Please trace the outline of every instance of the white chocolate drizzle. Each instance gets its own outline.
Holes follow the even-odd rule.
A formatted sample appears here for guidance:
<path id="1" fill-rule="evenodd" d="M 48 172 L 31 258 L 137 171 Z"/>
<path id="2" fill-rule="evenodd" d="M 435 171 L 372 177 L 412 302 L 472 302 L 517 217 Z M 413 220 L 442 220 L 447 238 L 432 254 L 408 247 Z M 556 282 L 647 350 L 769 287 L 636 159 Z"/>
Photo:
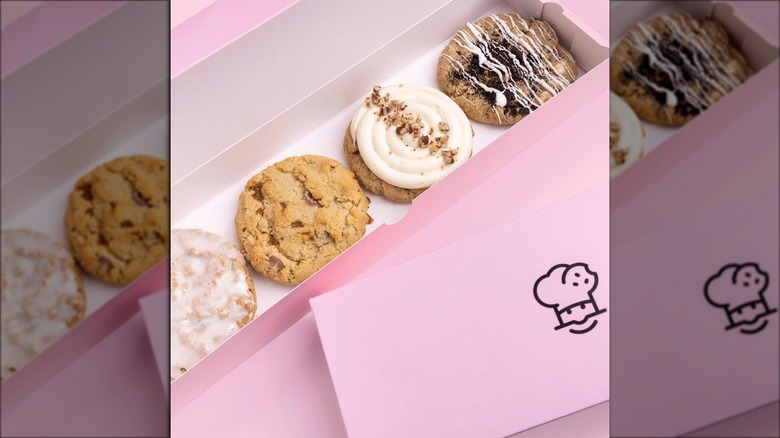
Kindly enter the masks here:
<path id="1" fill-rule="evenodd" d="M 494 95 L 493 108 L 499 121 L 503 120 L 497 108 L 506 108 L 509 101 L 514 101 L 529 112 L 535 109 L 570 84 L 569 78 L 575 78 L 576 74 L 569 66 L 573 61 L 568 53 L 557 50 L 556 46 L 544 41 L 557 41 L 557 37 L 549 32 L 544 25 L 539 27 L 541 35 L 523 19 L 515 14 L 499 16 L 495 15 L 487 17 L 494 24 L 499 35 L 510 47 L 509 49 L 498 43 L 486 29 L 475 23 L 469 23 L 455 35 L 452 41 L 472 55 L 477 57 L 479 67 L 497 77 L 500 84 L 485 84 L 469 67 L 471 60 L 465 53 L 457 59 L 447 54 L 443 54 L 443 58 L 447 60 L 456 72 L 475 87 Z"/>
<path id="2" fill-rule="evenodd" d="M 662 84 L 656 79 L 650 77 L 640 66 L 625 59 L 620 60 L 621 67 L 654 93 L 664 96 L 664 110 L 670 122 L 678 104 L 687 103 L 698 113 L 703 112 L 718 100 L 740 85 L 742 81 L 728 65 L 723 61 L 734 57 L 726 46 L 712 40 L 711 35 L 703 29 L 699 21 L 684 13 L 658 16 L 670 33 L 660 32 L 653 29 L 646 23 L 640 23 L 627 34 L 624 40 L 632 49 L 646 56 L 649 67 L 653 69 L 652 73 L 657 73 L 668 79 L 668 84 Z M 679 44 L 670 44 L 664 38 L 669 38 Z"/>

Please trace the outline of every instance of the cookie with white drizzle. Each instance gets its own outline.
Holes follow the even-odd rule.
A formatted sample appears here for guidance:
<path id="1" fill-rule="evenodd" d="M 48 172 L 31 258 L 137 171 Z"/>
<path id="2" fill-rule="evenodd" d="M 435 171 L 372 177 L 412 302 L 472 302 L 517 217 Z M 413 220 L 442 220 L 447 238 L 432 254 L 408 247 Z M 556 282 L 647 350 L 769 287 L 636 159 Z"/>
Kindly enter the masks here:
<path id="1" fill-rule="evenodd" d="M 45 234 L 25 229 L 4 229 L 2 233 L 2 305 L 0 309 L 2 316 L 2 325 L 0 330 L 2 366 L 0 370 L 0 380 L 6 379 L 80 321 L 85 315 L 87 303 L 82 280 L 72 256 L 64 245 Z"/>
<path id="2" fill-rule="evenodd" d="M 642 119 L 652 123 L 670 126 L 681 126 L 700 114 L 736 88 L 747 79 L 749 72 L 747 62 L 741 53 L 730 44 L 728 35 L 722 25 L 711 19 L 697 19 L 685 13 L 670 13 L 656 16 L 635 26 L 622 39 L 612 54 L 610 62 L 610 85 L 612 90 L 623 98 Z"/>
<path id="3" fill-rule="evenodd" d="M 201 359 L 216 348 L 253 319 L 256 311 L 256 295 L 253 282 L 242 253 L 237 246 L 217 234 L 198 229 L 176 229 L 171 232 L 171 300 L 170 306 L 171 322 L 171 382 L 179 377 Z"/>
<path id="4" fill-rule="evenodd" d="M 481 18 L 457 32 L 443 51 L 439 60 L 437 76 L 439 87 L 457 103 L 471 119 L 481 122 L 503 125 L 516 123 L 571 84 L 577 78 L 577 69 L 574 59 L 559 43 L 556 33 L 547 22 L 534 19 L 526 20 L 517 14 L 498 14 Z"/>
<path id="5" fill-rule="evenodd" d="M 345 135 L 343 146 L 347 157 L 347 161 L 358 180 L 367 190 L 395 202 L 409 202 L 429 187 L 443 178 L 465 162 L 472 154 L 473 131 L 466 115 L 454 101 L 441 92 L 430 87 L 406 84 L 399 84 L 382 87 L 377 85 L 356 111 Z"/>

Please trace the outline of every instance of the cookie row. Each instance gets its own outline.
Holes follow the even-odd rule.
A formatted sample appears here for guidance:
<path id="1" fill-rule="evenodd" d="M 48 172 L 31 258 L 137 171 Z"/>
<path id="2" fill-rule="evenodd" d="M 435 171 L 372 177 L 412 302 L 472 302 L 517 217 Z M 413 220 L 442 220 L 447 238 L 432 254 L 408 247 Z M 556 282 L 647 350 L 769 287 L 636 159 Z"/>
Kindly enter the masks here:
<path id="1" fill-rule="evenodd" d="M 86 312 L 87 300 L 78 265 L 89 274 L 113 284 L 125 284 L 135 279 L 166 255 L 168 244 L 168 167 L 165 161 L 144 155 L 118 158 L 99 166 L 80 178 L 70 194 L 64 222 L 70 249 L 47 235 L 27 229 L 3 229 L 2 235 L 2 323 L 0 330 L 2 341 L 2 366 L 0 370 L 0 380 L 6 379 L 63 334 L 82 320 Z"/>
<path id="2" fill-rule="evenodd" d="M 502 14 L 481 18 L 458 32 L 441 54 L 437 76 L 440 89 L 409 84 L 375 86 L 354 114 L 344 136 L 343 147 L 349 169 L 329 157 L 309 155 L 287 158 L 264 169 L 249 179 L 240 193 L 235 223 L 240 249 L 217 235 L 200 230 L 174 230 L 172 248 L 172 350 L 171 377 L 172 381 L 255 317 L 255 290 L 244 259 L 262 275 L 283 284 L 298 285 L 360 239 L 373 219 L 367 214 L 370 200 L 360 187 L 395 202 L 409 202 L 471 158 L 474 132 L 469 120 L 502 125 L 516 123 L 576 79 L 576 67 L 572 58 L 558 43 L 556 34 L 547 23 L 537 20 L 526 21 L 516 14 Z"/>

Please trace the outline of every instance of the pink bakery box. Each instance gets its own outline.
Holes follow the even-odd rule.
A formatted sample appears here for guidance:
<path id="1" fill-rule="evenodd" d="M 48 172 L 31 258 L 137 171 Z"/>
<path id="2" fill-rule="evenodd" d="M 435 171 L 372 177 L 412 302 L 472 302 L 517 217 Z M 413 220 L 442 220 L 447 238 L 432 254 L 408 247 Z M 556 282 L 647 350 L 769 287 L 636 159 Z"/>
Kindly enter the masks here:
<path id="1" fill-rule="evenodd" d="M 159 380 L 159 371 L 150 341 L 151 332 L 141 308 L 144 299 L 163 288 L 167 298 L 169 260 L 166 258 L 85 320 L 69 331 L 2 384 L 2 436 L 161 436 L 168 433 L 168 397 Z M 155 337 L 168 337 L 167 330 L 163 333 L 155 331 Z M 167 329 L 167 317 L 163 321 Z"/>
<path id="2" fill-rule="evenodd" d="M 141 153 L 166 158 L 168 154 L 168 93 L 167 48 L 158 42 L 166 37 L 167 22 L 166 7 L 152 4 L 121 3 L 111 8 L 96 8 L 76 2 L 69 6 L 43 4 L 3 28 L 3 42 L 18 52 L 20 64 L 3 76 L 2 224 L 4 228 L 29 228 L 46 233 L 63 243 L 67 242 L 63 223 L 68 195 L 78 178 L 96 166 L 117 156 Z M 100 342 L 137 311 L 139 298 L 168 286 L 167 258 L 134 282 L 124 287 L 116 286 L 82 274 L 88 303 L 85 319 L 2 384 L 2 412 L 4 425 L 13 420 L 13 409 L 35 391 L 44 391 L 54 372 L 80 360 L 81 355 Z M 50 43 L 43 48 L 32 45 L 17 44 L 21 39 L 37 37 Z M 84 59 L 88 57 L 102 62 L 63 62 L 63 59 Z M 72 96 L 79 96 L 78 111 L 74 110 Z M 149 65 L 159 59 L 159 68 Z M 56 29 L 58 19 L 64 28 Z M 47 22 L 53 28 L 45 32 Z"/>
<path id="3" fill-rule="evenodd" d="M 2 2 L 3 21 L 0 48 L 2 69 L 0 76 L 4 77 L 28 64 L 110 14 L 126 2 L 120 1 L 91 2 L 87 1 L 71 1 L 11 2 Z"/>
<path id="4" fill-rule="evenodd" d="M 349 437 L 504 437 L 602 403 L 609 398 L 609 273 L 609 187 L 606 181 L 598 187 L 522 217 L 511 222 L 310 300 Z"/>
<path id="5" fill-rule="evenodd" d="M 478 228 L 463 227 L 461 238 L 511 219 L 498 215 L 486 219 L 462 202 L 526 148 L 547 135 L 571 115 L 603 93 L 601 109 L 606 109 L 606 49 L 602 38 L 585 23 L 555 2 L 524 1 L 507 3 L 464 0 L 423 4 L 366 4 L 359 2 L 298 2 L 224 48 L 176 76 L 172 82 L 172 228 L 203 228 L 236 241 L 233 220 L 238 194 L 247 178 L 263 167 L 286 156 L 317 153 L 343 160 L 340 144 L 355 105 L 375 83 L 408 82 L 435 86 L 435 65 L 442 47 L 462 25 L 490 12 L 520 11 L 525 16 L 539 16 L 550 21 L 585 73 L 576 82 L 513 128 L 475 124 L 477 154 L 466 164 L 409 205 L 392 204 L 374 195 L 369 213 L 376 219 L 367 236 L 295 290 L 255 276 L 262 315 L 172 384 L 173 429 L 186 422 L 188 427 L 210 419 L 180 411 L 253 355 L 268 350 L 263 348 L 295 324 L 308 325 L 308 299 L 351 281 L 407 241 L 425 243 L 431 230 L 426 226 L 452 209 L 466 209 L 469 223 L 476 223 Z M 343 35 L 327 31 L 342 24 L 346 15 L 359 13 L 361 17 L 382 17 L 349 19 L 356 29 Z M 573 173 L 587 184 L 599 179 L 591 170 Z M 277 48 L 302 54 L 298 57 L 285 57 Z M 507 183 L 516 182 L 519 176 L 501 173 Z M 320 67 L 313 70 L 299 65 L 302 59 Z M 524 209 L 526 205 L 512 203 L 506 210 Z M 529 203 L 538 207 L 546 201 L 539 198 Z M 437 242 L 451 238 L 438 232 Z M 591 112 L 589 125 L 599 117 Z M 231 409 L 225 405 L 224 415 L 229 417 Z M 564 136 L 571 144 L 577 138 Z M 227 71 L 231 81 L 223 80 Z"/>
<path id="6" fill-rule="evenodd" d="M 643 144 L 646 155 L 619 176 L 614 182 L 611 194 L 613 213 L 619 210 L 632 211 L 631 199 L 654 184 L 663 184 L 663 177 L 681 161 L 719 135 L 720 130 L 736 120 L 759 100 L 778 87 L 778 51 L 777 29 L 770 31 L 756 24 L 751 15 L 760 14 L 764 5 L 747 2 L 706 1 L 696 2 L 675 2 L 655 1 L 635 2 L 622 1 L 613 3 L 610 9 L 610 29 L 611 47 L 615 47 L 633 25 L 660 13 L 671 12 L 687 12 L 696 17 L 712 17 L 726 28 L 732 44 L 744 54 L 751 71 L 747 81 L 707 110 L 682 127 L 670 128 L 643 122 L 642 126 L 646 133 Z M 653 227 L 661 228 L 680 217 L 703 211 L 729 198 L 725 197 L 718 199 L 682 199 L 666 208 L 667 217 L 653 222 Z M 741 181 L 728 196 L 736 196 L 761 186 L 767 181 L 764 176 Z M 613 241 L 620 242 L 625 236 L 613 234 Z M 767 118 L 762 120 L 771 126 L 777 122 Z M 637 235 L 650 230 L 636 228 Z M 739 172 L 739 168 L 730 171 Z"/>
<path id="7" fill-rule="evenodd" d="M 687 2 L 676 4 L 658 2 L 636 3 L 621 2 L 612 8 L 612 37 L 615 43 L 632 24 L 657 13 L 683 8 L 698 16 L 712 16 L 724 25 L 738 48 L 745 54 L 753 73 L 743 85 L 678 130 L 645 124 L 647 155 L 613 181 L 611 210 L 613 265 L 613 288 L 618 291 L 613 298 L 613 328 L 626 336 L 613 337 L 613 353 L 612 433 L 623 436 L 668 436 L 686 433 L 777 399 L 777 320 L 767 316 L 768 329 L 747 338 L 737 330 L 724 330 L 726 316 L 707 302 L 703 290 L 707 278 L 729 263 L 757 262 L 771 278 L 765 295 L 770 307 L 777 307 L 777 195 L 766 191 L 778 187 L 778 52 L 776 39 L 755 25 L 747 16 L 763 5 Z M 752 363 L 744 371 L 739 357 Z M 644 339 L 650 333 L 661 339 Z M 646 310 L 631 313 L 628 308 Z"/>
<path id="8" fill-rule="evenodd" d="M 172 417 L 173 436 L 207 436 L 224 432 L 225 424 L 231 424 L 231 433 L 241 436 L 256 432 L 276 436 L 294 437 L 299 436 L 342 437 L 346 434 L 313 316 L 310 312 L 227 374 Z M 603 127 L 607 122 L 608 92 L 604 91 L 566 120 L 562 125 L 531 145 L 485 181 L 463 196 L 457 204 L 421 226 L 415 238 L 406 240 L 393 248 L 356 277 L 362 278 L 470 236 L 482 230 L 480 218 L 468 215 L 470 211 L 482 211 L 488 229 L 573 197 L 607 181 L 607 162 L 600 157 L 607 134 Z M 548 431 L 569 434 L 555 436 L 605 436 L 608 423 L 602 404 L 533 429 L 517 436 L 540 436 Z M 516 198 L 524 201 L 506 203 L 506 192 L 495 187 L 517 186 Z M 572 141 L 570 132 L 578 132 L 577 142 Z M 570 160 L 560 161 L 562 155 L 569 156 Z M 299 420 L 302 415 L 308 419 L 304 422 Z M 209 413 L 218 412 L 219 418 Z"/>

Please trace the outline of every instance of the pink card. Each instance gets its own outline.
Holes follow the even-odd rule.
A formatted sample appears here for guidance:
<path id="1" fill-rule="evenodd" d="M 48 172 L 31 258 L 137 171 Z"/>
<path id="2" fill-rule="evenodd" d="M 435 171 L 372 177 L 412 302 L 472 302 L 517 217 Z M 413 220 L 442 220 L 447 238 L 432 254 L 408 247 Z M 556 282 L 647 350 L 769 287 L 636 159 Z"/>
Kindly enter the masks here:
<path id="1" fill-rule="evenodd" d="M 170 294 L 168 290 L 164 290 L 138 300 L 140 305 L 147 331 L 166 397 L 168 397 L 170 385 L 169 359 L 170 355 L 170 337 L 169 328 L 170 314 L 169 312 Z"/>
<path id="2" fill-rule="evenodd" d="M 168 432 L 168 400 L 159 384 L 159 376 L 150 345 L 143 317 L 139 312 L 69 365 L 4 415 L 2 419 L 2 436 L 166 436 Z"/>
<path id="3" fill-rule="evenodd" d="M 768 187 L 657 232 L 612 248 L 612 325 L 614 332 L 611 341 L 611 432 L 619 436 L 675 436 L 777 400 L 780 387 L 778 383 L 780 342 L 778 247 L 778 184 Z"/>
<path id="4" fill-rule="evenodd" d="M 352 437 L 444 436 L 453 437 L 506 436 L 564 416 L 609 399 L 609 251 L 608 186 L 603 186 L 530 214 L 515 221 L 310 300 L 348 434 Z"/>

